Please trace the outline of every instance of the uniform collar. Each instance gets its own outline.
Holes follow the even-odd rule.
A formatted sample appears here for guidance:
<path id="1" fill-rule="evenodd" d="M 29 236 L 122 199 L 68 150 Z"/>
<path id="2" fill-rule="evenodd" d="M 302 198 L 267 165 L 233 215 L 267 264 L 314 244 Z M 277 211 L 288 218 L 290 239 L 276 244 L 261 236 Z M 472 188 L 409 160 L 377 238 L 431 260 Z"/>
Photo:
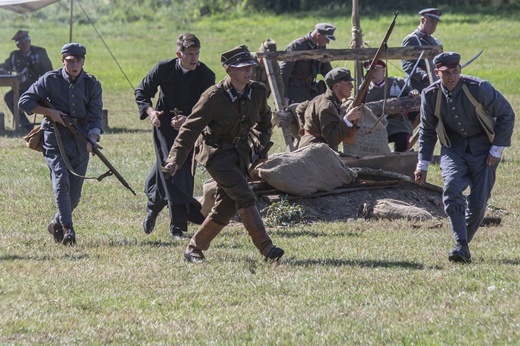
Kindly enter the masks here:
<path id="1" fill-rule="evenodd" d="M 232 102 L 234 102 L 238 99 L 243 97 L 247 97 L 250 101 L 251 100 L 251 96 L 252 90 L 249 83 L 246 87 L 243 93 L 241 94 L 235 89 L 231 83 L 229 78 L 226 78 L 223 82 L 222 84 L 223 88 Z"/>
<path id="2" fill-rule="evenodd" d="M 69 74 L 67 73 L 65 68 L 63 66 L 61 69 L 61 74 L 64 79 L 71 84 L 76 84 L 81 80 L 84 78 L 84 70 L 81 71 L 75 80 L 72 80 Z"/>
<path id="3" fill-rule="evenodd" d="M 316 45 L 312 40 L 312 35 L 311 37 L 312 32 L 309 32 L 305 37 L 307 41 L 309 46 L 311 49 L 315 49 L 317 47 L 317 43 Z"/>

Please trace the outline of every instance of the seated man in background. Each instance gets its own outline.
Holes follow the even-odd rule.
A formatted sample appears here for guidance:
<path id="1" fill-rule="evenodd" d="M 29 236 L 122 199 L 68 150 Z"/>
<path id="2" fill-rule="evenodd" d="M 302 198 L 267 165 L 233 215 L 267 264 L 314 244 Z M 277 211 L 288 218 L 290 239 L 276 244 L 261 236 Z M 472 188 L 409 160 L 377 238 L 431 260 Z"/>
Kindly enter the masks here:
<path id="1" fill-rule="evenodd" d="M 52 69 L 52 64 L 44 48 L 31 45 L 31 39 L 27 31 L 19 30 L 12 39 L 15 41 L 18 50 L 12 51 L 7 59 L 0 66 L 0 74 L 7 74 L 16 73 L 20 79 L 19 91 L 20 95 L 27 91 L 32 84 L 37 81 L 39 77 Z M 20 121 L 20 125 L 25 132 L 31 131 L 33 127 L 23 111 L 20 110 L 19 117 Z M 11 90 L 5 94 L 4 99 L 10 111 L 14 116 L 14 104 L 13 91 Z"/>

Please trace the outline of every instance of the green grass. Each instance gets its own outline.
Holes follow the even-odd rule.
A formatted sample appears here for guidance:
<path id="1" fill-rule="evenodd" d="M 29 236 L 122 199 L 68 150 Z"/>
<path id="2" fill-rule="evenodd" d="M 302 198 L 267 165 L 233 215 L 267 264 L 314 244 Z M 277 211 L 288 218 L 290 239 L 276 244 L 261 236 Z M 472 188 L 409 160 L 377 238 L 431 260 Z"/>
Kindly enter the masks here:
<path id="1" fill-rule="evenodd" d="M 139 120 L 131 88 L 90 26 L 76 25 L 73 39 L 88 46 L 86 69 L 102 81 L 111 130 L 102 138 L 103 152 L 137 192 L 136 198 L 113 177 L 85 183 L 82 201 L 74 216 L 79 243 L 71 249 L 56 245 L 45 229 L 55 209 L 46 165 L 40 155 L 25 148 L 20 137 L 10 131 L 10 115 L 6 115 L 7 136 L 0 137 L 0 317 L 0 344 L 192 344 L 313 345 L 317 344 L 490 345 L 516 345 L 520 339 L 519 295 L 520 259 L 519 211 L 520 137 L 515 129 L 512 148 L 507 148 L 490 204 L 506 211 L 501 226 L 481 228 L 471 246 L 475 262 L 469 266 L 452 265 L 446 260 L 453 241 L 445 219 L 437 229 L 424 224 L 417 228 L 404 221 L 353 221 L 270 228 L 273 241 L 287 251 L 281 265 L 264 264 L 241 225 L 227 227 L 207 252 L 207 263 L 192 266 L 181 260 L 186 241 L 174 244 L 169 237 L 167 212 L 160 215 L 156 230 L 148 237 L 140 229 L 146 200 L 141 188 L 154 159 L 149 123 Z M 175 36 L 182 31 L 192 31 L 202 39 L 202 59 L 222 78 L 225 72 L 219 65 L 220 52 L 244 42 L 254 49 L 267 37 L 275 38 L 281 50 L 289 41 L 309 31 L 318 20 L 336 23 L 338 39 L 330 48 L 344 48 L 350 41 L 350 18 L 300 15 L 294 17 L 257 15 L 209 18 L 180 28 L 176 23 L 134 24 L 104 24 L 97 27 L 135 87 L 156 61 L 173 56 Z M 515 18 L 446 12 L 437 34 L 447 50 L 461 51 L 464 61 L 483 48 L 485 53 L 467 68 L 467 73 L 489 79 L 519 109 L 520 104 L 519 45 L 514 33 L 520 28 Z M 34 44 L 47 47 L 55 67 L 59 67 L 59 49 L 68 39 L 68 26 L 31 22 L 22 26 L 29 29 Z M 360 18 L 366 41 L 376 47 L 391 19 L 391 15 Z M 418 24 L 416 15 L 400 14 L 389 46 L 395 46 Z M 11 37 L 21 23 L 0 23 L 1 37 Z M 103 172 L 103 165 L 94 157 L 88 172 L 92 174 Z M 430 182 L 442 184 L 438 167 L 431 167 Z M 275 153 L 284 150 L 279 129 L 275 129 Z M 15 46 L 6 40 L 0 42 L 0 50 L 5 57 Z M 205 174 L 198 171 L 196 192 L 199 196 Z M 401 75 L 396 63 L 389 74 Z"/>

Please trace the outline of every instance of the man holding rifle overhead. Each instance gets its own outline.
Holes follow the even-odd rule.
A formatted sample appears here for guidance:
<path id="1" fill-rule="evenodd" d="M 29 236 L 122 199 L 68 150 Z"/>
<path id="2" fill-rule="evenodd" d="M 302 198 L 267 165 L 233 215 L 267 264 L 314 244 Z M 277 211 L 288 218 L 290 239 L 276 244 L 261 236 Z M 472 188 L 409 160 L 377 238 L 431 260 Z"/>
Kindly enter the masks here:
<path id="1" fill-rule="evenodd" d="M 92 143 L 78 142 L 76 136 L 66 127 L 62 117 L 67 117 L 73 123 L 94 142 L 99 141 L 102 130 L 102 87 L 95 77 L 85 72 L 83 68 L 85 60 L 86 48 L 78 43 L 68 43 L 61 48 L 63 68 L 48 72 L 37 80 L 20 98 L 19 107 L 28 114 L 36 113 L 45 115 L 41 125 L 43 133 L 43 155 L 49 167 L 52 180 L 56 206 L 58 210 L 53 219 L 48 226 L 48 230 L 53 236 L 55 241 L 67 245 L 73 245 L 77 241 L 73 224 L 72 213 L 79 203 L 81 195 L 82 187 L 89 160 L 89 152 L 92 152 Z M 53 108 L 44 107 L 39 104 L 45 100 L 49 101 Z M 79 176 L 70 172 L 67 167 L 68 164 Z M 62 149 L 67 157 L 62 156 Z"/>

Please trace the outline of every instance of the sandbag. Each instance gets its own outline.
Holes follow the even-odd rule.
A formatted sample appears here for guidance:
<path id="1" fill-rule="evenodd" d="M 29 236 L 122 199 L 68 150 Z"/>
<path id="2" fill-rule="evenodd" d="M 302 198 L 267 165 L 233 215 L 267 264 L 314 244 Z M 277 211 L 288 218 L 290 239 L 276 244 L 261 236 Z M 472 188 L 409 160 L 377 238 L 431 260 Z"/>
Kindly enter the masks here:
<path id="1" fill-rule="evenodd" d="M 366 106 L 362 110 L 362 114 L 357 123 L 359 127 L 356 132 L 354 144 L 343 143 L 343 153 L 355 156 L 367 156 L 383 154 L 389 154 L 391 151 L 388 142 L 388 132 L 387 132 L 385 120 L 377 122 L 379 118 L 372 113 Z"/>
<path id="2" fill-rule="evenodd" d="M 200 202 L 202 207 L 201 212 L 204 217 L 207 217 L 214 205 L 215 204 L 217 188 L 217 182 L 211 179 L 204 182 L 203 187 L 203 195 L 199 198 L 199 202 Z"/>
<path id="3" fill-rule="evenodd" d="M 404 219 L 414 221 L 423 221 L 430 220 L 433 218 L 432 214 L 427 211 L 423 209 L 401 201 L 392 199 L 382 199 L 378 200 L 374 207 L 373 212 L 374 216 L 380 219 L 390 219 L 388 220 Z"/>
<path id="4" fill-rule="evenodd" d="M 258 173 L 260 178 L 279 191 L 298 196 L 308 196 L 319 191 L 330 191 L 340 186 L 347 184 L 351 184 L 357 176 L 355 172 L 344 164 L 338 153 L 333 150 L 325 143 L 314 143 L 292 152 L 280 153 L 271 155 L 267 161 L 258 166 Z"/>

